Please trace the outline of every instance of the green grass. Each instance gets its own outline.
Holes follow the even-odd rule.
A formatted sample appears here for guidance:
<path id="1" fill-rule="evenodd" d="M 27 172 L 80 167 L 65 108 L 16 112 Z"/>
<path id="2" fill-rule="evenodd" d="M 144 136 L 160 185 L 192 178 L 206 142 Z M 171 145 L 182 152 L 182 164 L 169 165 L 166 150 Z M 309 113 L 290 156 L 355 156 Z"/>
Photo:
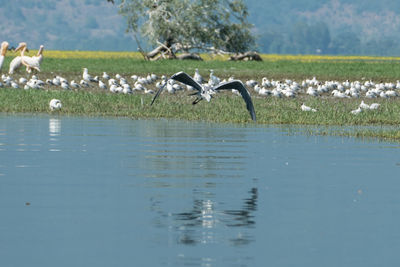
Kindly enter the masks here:
<path id="1" fill-rule="evenodd" d="M 214 69 L 216 74 L 223 78 L 233 76 L 244 81 L 250 78 L 260 80 L 265 76 L 271 79 L 293 79 L 298 81 L 316 76 L 320 80 L 353 80 L 397 81 L 400 71 L 400 63 L 392 61 L 371 62 L 358 60 L 346 62 L 331 61 L 315 62 L 281 61 L 247 62 L 205 61 L 201 62 L 168 60 L 151 62 L 135 59 L 63 59 L 45 58 L 41 66 L 42 72 L 37 75 L 43 80 L 59 75 L 71 80 L 80 81 L 82 68 L 87 67 L 92 75 L 101 75 L 104 70 L 111 75 L 118 73 L 126 77 L 133 74 L 144 75 L 150 73 L 170 75 L 181 70 L 192 74 L 197 67 L 204 76 L 208 76 L 210 69 Z M 190 105 L 193 99 L 185 93 L 171 95 L 164 93 L 159 97 L 154 105 L 150 106 L 152 95 L 136 94 L 131 95 L 113 94 L 96 89 L 72 91 L 66 91 L 46 87 L 46 90 L 0 89 L 0 112 L 15 113 L 51 113 L 48 106 L 49 102 L 52 98 L 60 99 L 64 107 L 54 114 L 96 116 L 121 116 L 133 118 L 172 118 L 186 120 L 199 120 L 226 123 L 252 123 L 242 98 L 226 93 L 219 94 L 209 103 L 202 101 L 196 105 Z M 287 124 L 333 126 L 364 125 L 380 126 L 385 125 L 397 127 L 400 123 L 400 99 L 374 99 L 382 105 L 379 110 L 364 112 L 356 116 L 349 112 L 357 107 L 361 100 L 353 99 L 316 98 L 304 96 L 292 99 L 262 98 L 253 93 L 253 100 L 257 117 L 257 124 Z M 400 140 L 400 132 L 394 128 L 377 130 L 360 128 L 352 131 L 328 131 L 314 130 L 313 134 L 333 134 L 383 138 Z M 317 109 L 316 113 L 301 112 L 300 107 L 302 102 Z M 16 79 L 22 76 L 29 77 L 24 70 L 12 76 Z M 11 59 L 7 57 L 3 67 L 3 72 Z"/>
<path id="2" fill-rule="evenodd" d="M 227 77 L 232 76 L 239 79 L 255 78 L 260 79 L 265 76 L 276 79 L 300 79 L 316 77 L 321 80 L 351 80 L 370 79 L 378 81 L 399 80 L 400 66 L 400 62 L 392 61 L 367 61 L 355 60 L 343 62 L 341 61 L 329 61 L 311 62 L 284 60 L 276 61 L 251 62 L 211 61 L 192 61 L 164 60 L 152 62 L 137 59 L 127 58 L 116 59 L 110 58 L 76 59 L 67 59 L 45 58 L 41 66 L 42 74 L 63 74 L 80 75 L 83 67 L 89 68 L 90 73 L 96 74 L 100 74 L 104 71 L 113 74 L 118 73 L 122 75 L 134 74 L 146 74 L 152 72 L 159 74 L 166 74 L 170 75 L 182 70 L 189 73 L 193 73 L 195 68 L 199 69 L 201 74 L 208 75 L 210 69 L 214 69 L 216 74 L 222 77 Z M 13 57 L 8 56 L 5 60 L 3 68 L 3 73 Z"/>

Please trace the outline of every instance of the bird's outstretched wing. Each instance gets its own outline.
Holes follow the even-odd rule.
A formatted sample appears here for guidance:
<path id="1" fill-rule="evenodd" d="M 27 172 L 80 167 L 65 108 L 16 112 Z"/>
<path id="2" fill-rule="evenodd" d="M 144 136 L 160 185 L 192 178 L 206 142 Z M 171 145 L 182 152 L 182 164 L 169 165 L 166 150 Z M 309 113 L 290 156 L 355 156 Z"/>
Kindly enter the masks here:
<path id="1" fill-rule="evenodd" d="M 242 82 L 238 80 L 234 80 L 234 81 L 225 82 L 220 84 L 213 88 L 213 89 L 217 91 L 220 90 L 226 90 L 235 89 L 239 91 L 246 104 L 247 110 L 248 110 L 253 121 L 256 121 L 256 116 L 254 108 L 251 97 L 249 93 Z"/>
<path id="2" fill-rule="evenodd" d="M 172 75 L 170 79 L 174 79 L 175 80 L 191 86 L 195 88 L 196 90 L 201 91 L 202 86 L 191 77 L 187 74 L 182 71 Z M 159 88 L 159 89 L 156 93 L 150 105 L 152 105 L 156 99 L 160 94 L 164 88 L 167 83 L 166 81 L 165 84 Z"/>
<path id="3" fill-rule="evenodd" d="M 190 76 L 184 72 L 181 71 L 171 76 L 171 79 L 173 79 L 180 82 L 193 87 L 194 88 L 199 91 L 201 91 L 202 87 L 201 85 Z"/>
<path id="4" fill-rule="evenodd" d="M 160 87 L 154 96 L 150 105 L 152 105 L 156 99 L 160 94 L 166 85 L 167 84 L 167 80 L 165 80 L 165 83 L 161 86 Z"/>

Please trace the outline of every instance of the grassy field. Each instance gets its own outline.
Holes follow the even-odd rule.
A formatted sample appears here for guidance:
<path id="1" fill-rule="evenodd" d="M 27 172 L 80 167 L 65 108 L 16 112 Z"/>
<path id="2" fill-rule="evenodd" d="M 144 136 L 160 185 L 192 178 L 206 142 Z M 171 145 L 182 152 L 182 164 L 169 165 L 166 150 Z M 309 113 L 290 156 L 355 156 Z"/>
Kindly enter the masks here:
<path id="1" fill-rule="evenodd" d="M 263 55 L 264 62 L 231 62 L 222 57 L 211 58 L 204 56 L 206 60 L 201 62 L 191 61 L 174 61 L 168 60 L 153 62 L 144 61 L 138 53 L 116 52 L 81 52 L 45 51 L 41 71 L 37 75 L 43 80 L 59 75 L 69 80 L 79 81 L 82 76 L 82 68 L 86 67 L 92 75 L 101 75 L 104 70 L 111 75 L 119 74 L 129 79 L 132 74 L 145 75 L 152 73 L 169 75 L 182 70 L 192 75 L 197 67 L 203 76 L 208 77 L 209 69 L 214 69 L 216 75 L 222 78 L 233 76 L 244 81 L 251 78 L 260 81 L 264 77 L 271 79 L 292 79 L 298 81 L 316 76 L 320 81 L 331 80 L 344 81 L 367 80 L 396 82 L 400 75 L 400 62 L 398 58 L 366 57 L 283 56 L 275 55 Z M 50 113 L 48 105 L 51 98 L 58 98 L 63 102 L 63 109 L 54 113 L 67 115 L 106 116 L 121 116 L 135 118 L 174 118 L 186 120 L 198 120 L 237 123 L 252 123 L 242 98 L 227 93 L 219 94 L 209 103 L 203 101 L 194 106 L 190 104 L 193 98 L 187 96 L 187 92 L 171 95 L 164 93 L 153 106 L 149 105 L 153 96 L 142 94 L 123 95 L 106 92 L 95 87 L 70 91 L 47 86 L 41 90 L 31 90 L 0 88 L 0 112 L 15 113 L 23 112 L 30 113 Z M 291 99 L 284 98 L 260 97 L 252 93 L 258 124 L 273 124 L 330 125 L 340 126 L 363 125 L 379 126 L 378 130 L 361 128 L 350 131 L 313 131 L 318 134 L 337 134 L 370 137 L 377 137 L 400 140 L 400 131 L 396 130 L 400 122 L 400 102 L 399 98 L 389 99 L 374 99 L 373 101 L 381 104 L 380 110 L 364 112 L 356 116 L 349 112 L 360 104 L 361 99 L 337 99 L 326 97 L 313 97 L 303 96 Z M 315 113 L 302 112 L 299 107 L 303 102 L 317 109 Z M 10 52 L 5 60 L 2 72 L 5 73 L 12 56 Z M 13 78 L 30 77 L 22 68 Z M 387 128 L 381 126 L 393 126 Z"/>

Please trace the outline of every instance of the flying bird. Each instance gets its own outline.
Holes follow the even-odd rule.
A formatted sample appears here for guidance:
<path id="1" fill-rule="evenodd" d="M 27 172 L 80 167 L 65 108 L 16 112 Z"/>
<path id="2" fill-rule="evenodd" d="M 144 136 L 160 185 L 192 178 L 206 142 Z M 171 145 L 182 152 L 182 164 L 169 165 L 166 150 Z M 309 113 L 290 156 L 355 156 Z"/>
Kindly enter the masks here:
<path id="1" fill-rule="evenodd" d="M 221 90 L 230 90 L 234 89 L 238 91 L 241 95 L 246 104 L 246 107 L 249 112 L 251 117 L 253 121 L 256 121 L 256 116 L 253 104 L 249 93 L 242 82 L 240 80 L 236 80 L 225 82 L 219 84 L 214 86 L 210 86 L 206 84 L 202 85 L 196 81 L 190 76 L 184 72 L 179 72 L 173 75 L 169 78 L 193 87 L 193 88 L 198 91 L 190 95 L 196 95 L 197 97 L 192 104 L 196 104 L 204 99 L 210 102 L 212 95 Z M 153 99 L 151 105 L 153 104 L 156 99 L 160 94 L 165 86 L 165 83 L 164 86 L 160 87 Z"/>

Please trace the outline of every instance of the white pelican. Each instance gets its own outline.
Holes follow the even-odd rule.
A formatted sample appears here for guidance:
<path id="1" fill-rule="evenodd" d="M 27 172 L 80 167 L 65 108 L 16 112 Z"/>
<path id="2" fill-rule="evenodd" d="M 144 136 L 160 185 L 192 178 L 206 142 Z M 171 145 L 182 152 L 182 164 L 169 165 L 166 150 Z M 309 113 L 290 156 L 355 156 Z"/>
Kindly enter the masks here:
<path id="1" fill-rule="evenodd" d="M 9 74 L 13 74 L 15 70 L 19 68 L 22 64 L 22 61 L 20 56 L 16 56 L 10 63 L 9 70 Z M 36 56 L 34 56 L 26 60 L 30 60 L 37 61 L 39 65 L 40 65 L 43 59 L 43 51 L 44 47 L 45 46 L 41 45 Z M 27 72 L 30 73 L 31 71 L 31 69 L 27 67 Z M 26 56 L 24 57 L 28 58 L 30 57 Z"/>
<path id="2" fill-rule="evenodd" d="M 62 105 L 61 101 L 57 99 L 52 99 L 49 104 L 50 109 L 53 111 L 53 110 L 57 110 L 61 109 Z"/>
<path id="3" fill-rule="evenodd" d="M 191 95 L 195 95 L 198 97 L 193 101 L 193 105 L 204 99 L 209 102 L 214 94 L 220 90 L 230 90 L 235 89 L 239 91 L 242 97 L 246 104 L 247 110 L 248 110 L 253 121 L 256 121 L 256 116 L 253 104 L 249 92 L 241 81 L 237 80 L 232 81 L 218 84 L 218 85 L 211 87 L 207 85 L 202 85 L 197 82 L 191 77 L 187 74 L 183 72 L 179 72 L 171 76 L 171 80 L 172 79 L 193 87 L 198 91 Z M 163 87 L 161 87 L 157 92 L 152 101 L 151 104 L 152 105 L 157 97 L 162 91 Z"/>
<path id="4" fill-rule="evenodd" d="M 4 60 L 9 44 L 9 43 L 5 41 L 1 43 L 0 54 L 0 71 L 3 64 Z"/>
<path id="5" fill-rule="evenodd" d="M 22 64 L 26 66 L 26 69 L 29 74 L 33 68 L 34 69 L 40 72 L 40 65 L 42 58 L 42 56 L 38 56 L 34 57 L 24 56 L 25 51 L 27 50 L 27 46 L 25 42 L 21 42 L 17 48 L 16 47 L 15 52 L 21 50 L 21 52 L 20 59 Z M 12 69 L 12 65 L 10 62 L 10 69 L 9 73 L 14 73 L 12 72 L 16 69 Z M 41 53 L 43 49 L 40 50 L 40 54 Z"/>
<path id="6" fill-rule="evenodd" d="M 40 45 L 37 55 L 32 57 L 33 58 L 39 62 L 39 66 L 40 65 L 43 59 L 43 52 L 44 46 L 42 45 Z"/>
<path id="7" fill-rule="evenodd" d="M 307 111 L 316 112 L 317 110 L 308 106 L 307 106 L 303 103 L 302 102 L 301 109 L 303 111 Z"/>

